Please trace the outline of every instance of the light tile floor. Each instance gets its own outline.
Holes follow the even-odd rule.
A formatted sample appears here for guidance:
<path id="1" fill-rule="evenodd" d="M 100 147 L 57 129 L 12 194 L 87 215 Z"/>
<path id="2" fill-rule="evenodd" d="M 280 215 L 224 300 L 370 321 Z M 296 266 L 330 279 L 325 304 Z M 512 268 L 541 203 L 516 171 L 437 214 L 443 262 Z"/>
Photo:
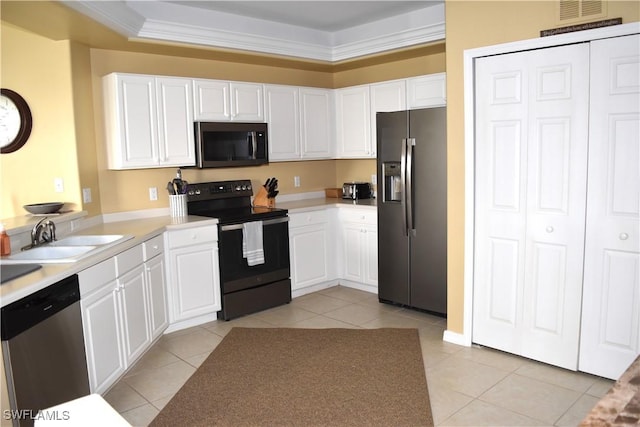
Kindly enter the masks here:
<path id="1" fill-rule="evenodd" d="M 164 335 L 106 395 L 106 400 L 134 426 L 145 426 L 150 422 L 234 326 L 253 327 L 346 328 L 408 327 L 419 329 L 425 367 L 435 426 L 576 426 L 612 385 L 612 381 L 582 373 L 572 372 L 494 350 L 477 347 L 463 347 L 441 341 L 446 324 L 444 319 L 419 312 L 379 303 L 376 295 L 345 287 L 337 286 L 296 298 L 290 304 L 230 321 L 218 321 Z"/>

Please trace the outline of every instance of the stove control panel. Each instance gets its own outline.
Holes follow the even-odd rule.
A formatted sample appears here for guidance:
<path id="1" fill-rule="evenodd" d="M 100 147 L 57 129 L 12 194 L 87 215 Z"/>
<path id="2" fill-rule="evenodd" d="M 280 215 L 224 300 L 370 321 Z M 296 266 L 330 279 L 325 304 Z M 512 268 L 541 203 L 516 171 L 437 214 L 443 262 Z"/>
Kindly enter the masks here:
<path id="1" fill-rule="evenodd" d="M 253 195 L 251 181 L 249 180 L 235 180 L 233 181 L 223 181 L 189 184 L 188 197 L 188 201 L 206 200 L 239 197 L 249 197 Z"/>

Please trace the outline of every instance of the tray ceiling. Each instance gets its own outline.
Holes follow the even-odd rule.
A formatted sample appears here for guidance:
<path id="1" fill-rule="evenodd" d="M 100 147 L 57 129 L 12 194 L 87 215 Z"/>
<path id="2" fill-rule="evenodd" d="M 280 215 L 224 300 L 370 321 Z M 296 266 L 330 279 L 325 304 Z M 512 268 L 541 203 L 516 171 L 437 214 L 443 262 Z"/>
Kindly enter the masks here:
<path id="1" fill-rule="evenodd" d="M 99 22 L 131 40 L 182 44 L 207 47 L 233 49 L 324 61 L 336 62 L 392 50 L 444 40 L 444 1 L 189 1 L 121 1 L 62 0 L 63 4 Z"/>

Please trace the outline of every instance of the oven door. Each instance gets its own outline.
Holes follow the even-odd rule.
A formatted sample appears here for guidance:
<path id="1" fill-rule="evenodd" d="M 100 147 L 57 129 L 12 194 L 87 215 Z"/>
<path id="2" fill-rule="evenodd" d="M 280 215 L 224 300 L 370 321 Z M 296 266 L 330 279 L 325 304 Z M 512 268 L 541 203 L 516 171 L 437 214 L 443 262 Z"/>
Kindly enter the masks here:
<path id="1" fill-rule="evenodd" d="M 248 265 L 247 261 L 243 256 L 242 246 L 243 238 L 243 223 L 219 225 L 219 247 L 221 286 L 223 295 L 229 293 L 261 286 L 273 282 L 290 278 L 288 216 L 263 220 L 263 239 L 264 263 L 252 266 Z"/>

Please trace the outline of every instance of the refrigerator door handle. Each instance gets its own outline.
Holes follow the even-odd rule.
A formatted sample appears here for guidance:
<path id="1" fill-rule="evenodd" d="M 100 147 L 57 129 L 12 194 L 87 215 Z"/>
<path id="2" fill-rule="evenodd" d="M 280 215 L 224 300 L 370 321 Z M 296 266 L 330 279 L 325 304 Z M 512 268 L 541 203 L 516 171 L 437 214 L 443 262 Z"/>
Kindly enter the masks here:
<path id="1" fill-rule="evenodd" d="M 406 236 L 408 236 L 407 209 L 407 191 L 406 193 L 407 185 L 407 144 L 408 140 L 405 138 L 402 139 L 401 156 L 401 201 L 402 211 L 403 233 Z"/>
<path id="2" fill-rule="evenodd" d="M 413 199 L 413 186 L 412 182 L 413 170 L 413 161 L 414 147 L 416 143 L 416 138 L 407 138 L 407 144 L 406 177 L 406 206 L 407 226 L 408 230 L 407 234 L 415 229 L 413 215 Z"/>

